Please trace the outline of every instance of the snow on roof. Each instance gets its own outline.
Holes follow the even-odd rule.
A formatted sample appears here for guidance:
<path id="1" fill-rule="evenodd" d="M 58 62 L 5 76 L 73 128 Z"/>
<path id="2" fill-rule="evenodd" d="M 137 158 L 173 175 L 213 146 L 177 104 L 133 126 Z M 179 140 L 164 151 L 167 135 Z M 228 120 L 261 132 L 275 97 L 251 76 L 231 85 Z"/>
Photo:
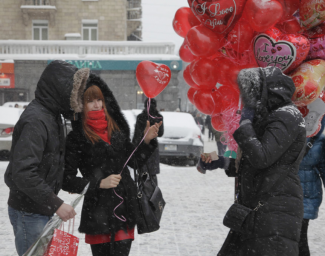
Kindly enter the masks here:
<path id="1" fill-rule="evenodd" d="M 14 63 L 14 60 L 12 59 L 1 59 L 1 56 L 0 59 L 0 63 Z"/>
<path id="2" fill-rule="evenodd" d="M 56 7 L 55 6 L 45 5 L 23 5 L 19 8 L 24 9 L 56 9 Z"/>
<path id="3" fill-rule="evenodd" d="M 15 54 L 0 54 L 0 59 L 24 60 L 51 60 L 55 59 L 62 60 L 175 60 L 179 61 L 180 60 L 179 56 L 175 55 L 168 54 L 141 54 L 119 55 L 104 55 L 88 54 L 86 55 L 68 54 Z"/>

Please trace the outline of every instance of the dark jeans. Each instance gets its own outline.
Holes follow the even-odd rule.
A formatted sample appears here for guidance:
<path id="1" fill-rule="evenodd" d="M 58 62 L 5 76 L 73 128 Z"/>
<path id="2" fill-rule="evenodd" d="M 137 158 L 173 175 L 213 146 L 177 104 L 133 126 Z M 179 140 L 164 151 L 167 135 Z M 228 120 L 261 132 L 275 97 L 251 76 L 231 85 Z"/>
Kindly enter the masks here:
<path id="1" fill-rule="evenodd" d="M 120 241 L 114 242 L 113 249 L 113 254 L 111 254 L 111 248 L 112 244 L 110 243 L 106 243 L 91 245 L 92 255 L 95 256 L 110 256 L 114 255 L 123 256 L 128 256 L 131 248 L 132 242 L 132 240 L 124 240 Z"/>
<path id="2" fill-rule="evenodd" d="M 52 217 L 43 215 L 30 213 L 25 212 L 16 210 L 9 206 L 8 207 L 8 212 L 11 223 L 13 227 L 15 238 L 15 242 L 16 250 L 19 256 L 22 256 L 28 249 L 36 240 L 43 230 L 44 227 L 50 219 Z"/>
<path id="3" fill-rule="evenodd" d="M 310 253 L 308 243 L 308 239 L 307 235 L 308 231 L 309 219 L 303 219 L 301 232 L 299 244 L 299 256 L 310 256 Z"/>
<path id="4" fill-rule="evenodd" d="M 225 153 L 227 147 L 228 146 L 223 144 L 219 141 L 215 142 L 217 143 L 218 153 L 219 156 L 223 156 Z"/>

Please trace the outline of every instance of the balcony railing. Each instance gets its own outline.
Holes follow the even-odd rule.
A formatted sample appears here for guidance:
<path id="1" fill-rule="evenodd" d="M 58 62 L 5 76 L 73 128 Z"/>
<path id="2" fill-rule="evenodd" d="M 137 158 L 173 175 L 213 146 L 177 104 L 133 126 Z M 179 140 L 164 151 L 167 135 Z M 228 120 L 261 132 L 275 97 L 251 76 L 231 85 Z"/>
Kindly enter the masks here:
<path id="1" fill-rule="evenodd" d="M 153 54 L 174 55 L 174 49 L 175 47 L 173 43 L 147 42 L 119 41 L 48 41 L 4 40 L 0 40 L 0 55 L 33 55 L 37 54 L 46 55 L 51 55 L 55 54 L 62 55 L 70 55 L 75 54 L 82 56 L 90 54 L 99 55 L 134 55 L 141 54 L 148 55 Z"/>
<path id="2" fill-rule="evenodd" d="M 50 5 L 55 5 L 55 0 L 22 0 L 22 5 L 34 5 L 37 6 L 35 5 L 39 6 Z"/>
<path id="3" fill-rule="evenodd" d="M 128 0 L 127 3 L 127 5 L 128 9 L 139 8 L 141 8 L 141 0 Z"/>
<path id="4" fill-rule="evenodd" d="M 128 20 L 141 20 L 142 16 L 142 12 L 141 9 L 129 9 L 127 12 L 127 16 Z"/>

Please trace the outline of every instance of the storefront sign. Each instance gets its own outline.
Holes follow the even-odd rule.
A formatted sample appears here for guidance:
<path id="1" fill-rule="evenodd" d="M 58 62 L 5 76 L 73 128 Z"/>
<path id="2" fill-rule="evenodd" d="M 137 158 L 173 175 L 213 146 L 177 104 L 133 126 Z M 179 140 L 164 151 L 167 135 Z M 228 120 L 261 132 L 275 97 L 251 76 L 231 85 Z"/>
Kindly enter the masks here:
<path id="1" fill-rule="evenodd" d="M 13 60 L 3 60 L 5 61 L 0 61 L 0 88 L 15 88 L 15 81 L 14 68 L 14 64 Z"/>
<path id="2" fill-rule="evenodd" d="M 78 68 L 88 68 L 92 70 L 136 70 L 137 65 L 143 60 L 64 60 L 67 62 L 77 67 Z M 163 64 L 167 65 L 172 70 L 182 70 L 182 61 L 176 60 L 150 60 L 156 63 Z M 52 62 L 54 60 L 48 60 L 48 64 Z"/>

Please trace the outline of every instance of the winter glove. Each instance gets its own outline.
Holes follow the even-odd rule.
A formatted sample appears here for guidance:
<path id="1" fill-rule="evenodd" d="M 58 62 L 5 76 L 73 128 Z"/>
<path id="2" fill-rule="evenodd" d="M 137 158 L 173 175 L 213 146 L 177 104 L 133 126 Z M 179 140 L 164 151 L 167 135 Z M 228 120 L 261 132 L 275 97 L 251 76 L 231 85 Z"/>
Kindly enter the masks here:
<path id="1" fill-rule="evenodd" d="M 241 125 L 251 122 L 249 123 L 253 122 L 254 117 L 255 113 L 255 110 L 251 108 L 248 108 L 244 107 L 241 112 L 240 126 Z"/>
<path id="2" fill-rule="evenodd" d="M 206 172 L 206 170 L 211 170 L 209 171 L 220 168 L 225 169 L 227 169 L 229 165 L 230 159 L 222 156 L 219 156 L 219 159 L 211 162 L 212 163 L 207 163 L 203 162 L 201 158 L 200 159 L 197 165 L 197 169 L 200 173 L 205 174 Z"/>

